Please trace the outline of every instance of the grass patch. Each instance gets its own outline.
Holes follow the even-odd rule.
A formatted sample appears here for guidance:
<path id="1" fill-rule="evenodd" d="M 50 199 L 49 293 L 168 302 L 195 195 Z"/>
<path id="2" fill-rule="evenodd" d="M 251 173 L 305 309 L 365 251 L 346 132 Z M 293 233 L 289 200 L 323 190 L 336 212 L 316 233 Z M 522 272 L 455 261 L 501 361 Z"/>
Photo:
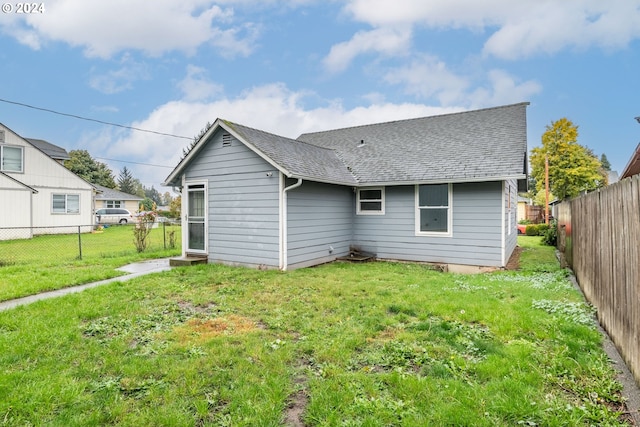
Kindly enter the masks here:
<path id="1" fill-rule="evenodd" d="M 291 418 L 289 411 L 293 405 L 305 426 L 389 426 L 456 425 L 497 426 L 625 425 L 618 415 L 623 406 L 615 374 L 601 348 L 601 337 L 592 324 L 581 320 L 592 313 L 558 267 L 550 271 L 523 270 L 468 276 L 440 273 L 416 264 L 372 263 L 358 265 L 337 263 L 283 273 L 211 265 L 183 268 L 97 288 L 0 313 L 0 418 L 6 425 L 119 425 L 156 426 L 231 425 L 235 426 L 280 425 Z M 542 258 L 534 244 L 528 255 Z"/>
<path id="2" fill-rule="evenodd" d="M 163 231 L 162 227 L 152 230 L 150 237 L 152 244 L 148 250 L 142 253 L 137 253 L 133 240 L 132 226 L 117 226 L 105 229 L 103 233 L 95 234 L 87 233 L 81 235 L 82 247 L 82 260 L 78 259 L 79 251 L 78 235 L 47 235 L 25 240 L 0 241 L 0 257 L 5 261 L 0 264 L 0 301 L 17 298 L 43 292 L 115 277 L 124 274 L 115 269 L 129 263 L 147 259 L 174 256 L 181 253 L 180 246 L 172 249 L 164 249 Z M 180 235 L 180 227 L 170 227 L 175 230 Z"/>

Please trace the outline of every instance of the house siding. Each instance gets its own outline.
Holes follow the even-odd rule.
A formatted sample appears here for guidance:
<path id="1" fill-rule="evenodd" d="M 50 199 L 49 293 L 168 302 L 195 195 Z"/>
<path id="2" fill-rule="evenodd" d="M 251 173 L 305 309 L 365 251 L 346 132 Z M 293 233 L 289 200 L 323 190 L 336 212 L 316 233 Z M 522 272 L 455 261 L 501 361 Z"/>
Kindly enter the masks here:
<path id="1" fill-rule="evenodd" d="M 263 265 L 275 268 L 279 267 L 279 186 L 278 173 L 274 167 L 233 137 L 230 146 L 222 146 L 222 130 L 212 135 L 207 143 L 185 172 L 186 180 L 206 180 L 208 192 L 208 258 L 210 262 L 250 266 L 258 266 Z"/>
<path id="2" fill-rule="evenodd" d="M 22 239 L 32 237 L 31 228 L 31 210 L 32 191 L 24 186 L 0 174 L 0 193 L 2 197 L 2 206 L 7 208 L 0 209 L 0 240 Z"/>
<path id="3" fill-rule="evenodd" d="M 352 188 L 348 187 L 304 181 L 302 186 L 288 192 L 287 201 L 287 209 L 288 227 L 287 232 L 288 264 L 289 268 L 297 268 L 331 261 L 348 254 L 353 237 L 354 207 L 354 194 Z"/>
<path id="4" fill-rule="evenodd" d="M 385 215 L 355 215 L 354 228 L 354 244 L 362 250 L 374 253 L 378 258 L 482 266 L 502 267 L 502 243 L 501 233 L 503 216 L 501 211 L 503 190 L 502 182 L 454 183 L 452 199 L 452 237 L 424 236 L 415 236 L 415 186 L 393 186 L 385 188 Z"/>
<path id="5" fill-rule="evenodd" d="M 517 222 L 518 214 L 517 191 L 517 180 L 506 180 L 504 183 L 505 190 L 504 194 L 505 202 L 505 265 L 506 265 L 517 244 Z"/>

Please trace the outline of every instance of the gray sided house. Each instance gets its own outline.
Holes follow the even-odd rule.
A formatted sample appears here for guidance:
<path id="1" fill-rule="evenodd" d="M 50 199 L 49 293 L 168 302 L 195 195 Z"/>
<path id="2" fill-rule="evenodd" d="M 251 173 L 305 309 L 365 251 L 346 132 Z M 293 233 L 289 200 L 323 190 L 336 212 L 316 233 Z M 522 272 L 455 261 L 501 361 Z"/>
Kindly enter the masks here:
<path id="1" fill-rule="evenodd" d="M 294 140 L 218 119 L 168 177 L 164 184 L 182 189 L 183 255 L 207 256 L 209 262 L 268 268 L 290 269 L 320 264 L 348 255 L 353 248 L 373 254 L 378 258 L 483 267 L 505 267 L 516 245 L 517 192 L 525 187 L 527 174 L 526 103 L 500 107 L 304 134 Z"/>

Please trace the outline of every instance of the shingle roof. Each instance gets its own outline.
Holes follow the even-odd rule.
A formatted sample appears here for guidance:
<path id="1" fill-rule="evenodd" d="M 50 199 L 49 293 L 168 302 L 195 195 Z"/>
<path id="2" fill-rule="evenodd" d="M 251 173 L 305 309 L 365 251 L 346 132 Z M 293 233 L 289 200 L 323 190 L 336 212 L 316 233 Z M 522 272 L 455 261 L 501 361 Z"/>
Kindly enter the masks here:
<path id="1" fill-rule="evenodd" d="M 132 200 L 139 201 L 144 199 L 138 196 L 122 192 L 121 191 L 102 186 L 101 185 L 93 184 L 96 189 L 102 193 L 96 195 L 96 200 Z"/>
<path id="2" fill-rule="evenodd" d="M 300 135 L 295 140 L 219 119 L 209 131 L 209 135 L 218 127 L 224 128 L 288 176 L 325 182 L 354 186 L 416 183 L 497 180 L 508 178 L 525 179 L 527 166 L 526 115 L 527 102 L 511 105 L 444 115 L 374 124 Z M 166 180 L 165 185 L 176 185 L 180 174 L 207 141 L 206 133 L 194 148 L 178 165 Z"/>
<path id="3" fill-rule="evenodd" d="M 356 185 L 357 181 L 338 156 L 336 151 L 258 130 L 227 121 L 223 122 L 236 132 L 245 142 L 250 144 L 292 175 L 309 179 L 315 179 L 326 182 L 334 182 L 349 185 Z"/>
<path id="4" fill-rule="evenodd" d="M 458 181 L 492 179 L 503 177 L 525 177 L 527 143 L 526 138 L 526 102 L 507 106 L 443 115 L 375 124 L 301 135 L 297 140 L 335 150 L 337 154 L 352 171 L 359 184 L 443 181 Z"/>
<path id="5" fill-rule="evenodd" d="M 37 148 L 42 151 L 50 157 L 56 160 L 69 160 L 70 156 L 64 148 L 58 146 L 41 139 L 25 138 L 25 139 Z"/>

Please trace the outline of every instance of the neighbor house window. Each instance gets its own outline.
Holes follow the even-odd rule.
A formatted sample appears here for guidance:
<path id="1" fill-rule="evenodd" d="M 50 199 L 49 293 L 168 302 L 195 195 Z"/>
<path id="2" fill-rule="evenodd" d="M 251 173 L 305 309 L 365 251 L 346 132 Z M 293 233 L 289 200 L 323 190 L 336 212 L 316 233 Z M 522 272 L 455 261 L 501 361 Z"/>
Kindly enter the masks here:
<path id="1" fill-rule="evenodd" d="M 365 189 L 357 189 L 357 214 L 367 215 L 368 214 L 376 214 L 380 215 L 384 214 L 385 204 L 384 197 L 385 195 L 384 188 L 369 188 Z"/>
<path id="2" fill-rule="evenodd" d="M 123 202 L 118 200 L 107 200 L 105 204 L 106 206 L 104 207 L 109 208 L 122 208 L 123 206 Z"/>
<path id="3" fill-rule="evenodd" d="M 451 184 L 429 184 L 425 185 L 416 185 L 416 234 L 421 235 L 451 235 L 451 221 L 452 188 Z"/>
<path id="4" fill-rule="evenodd" d="M 58 214 L 80 214 L 80 196 L 76 194 L 53 194 L 52 199 L 52 212 Z"/>
<path id="5" fill-rule="evenodd" d="M 0 171 L 5 172 L 23 172 L 23 148 L 15 146 L 8 146 L 2 145 L 0 148 Z"/>

